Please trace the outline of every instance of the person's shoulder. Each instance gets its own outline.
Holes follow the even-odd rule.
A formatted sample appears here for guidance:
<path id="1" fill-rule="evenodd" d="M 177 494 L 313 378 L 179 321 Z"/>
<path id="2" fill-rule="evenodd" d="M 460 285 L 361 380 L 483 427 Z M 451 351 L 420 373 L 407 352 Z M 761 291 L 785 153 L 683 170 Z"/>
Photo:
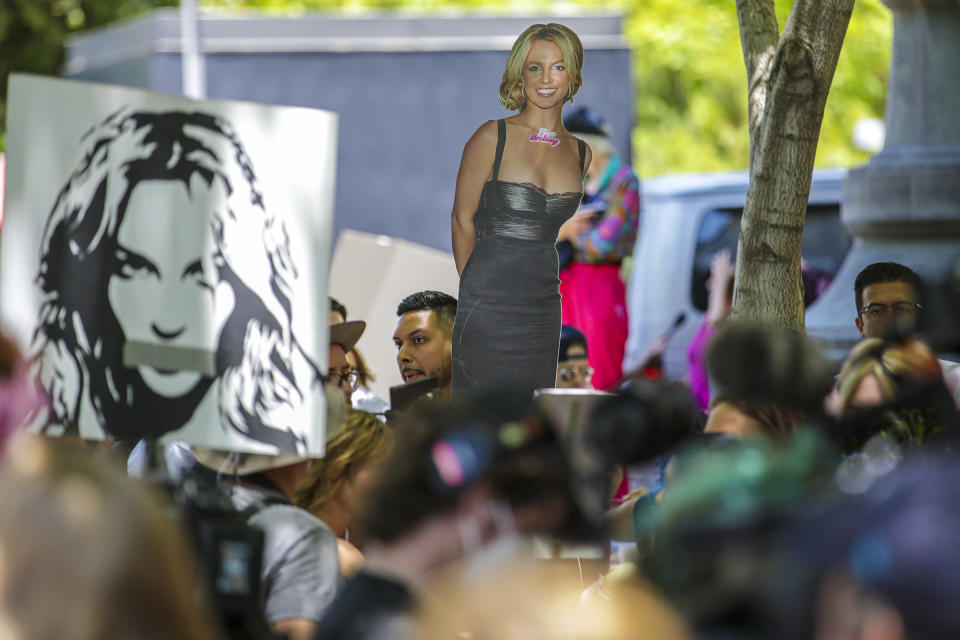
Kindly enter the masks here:
<path id="1" fill-rule="evenodd" d="M 489 120 L 480 125 L 465 145 L 464 152 L 466 156 L 474 157 L 480 159 L 488 155 L 491 159 L 495 154 L 498 136 L 496 120 Z"/>
<path id="2" fill-rule="evenodd" d="M 590 146 L 586 141 L 567 131 L 565 131 L 559 136 L 561 141 L 569 143 L 577 151 L 578 157 L 579 155 L 580 144 L 584 146 L 584 155 L 583 170 L 585 171 L 590 165 L 592 157 L 592 150 Z"/>
<path id="3" fill-rule="evenodd" d="M 310 532 L 322 537 L 328 537 L 335 539 L 335 534 L 324 522 L 306 510 L 291 504 L 272 504 L 259 509 L 250 519 L 251 524 L 267 527 L 303 532 Z"/>
<path id="4" fill-rule="evenodd" d="M 578 148 L 582 144 L 585 149 L 585 154 L 588 158 L 592 153 L 592 149 L 588 143 L 574 134 L 567 131 L 563 131 L 558 136 L 562 142 L 566 142 Z"/>
<path id="5" fill-rule="evenodd" d="M 498 137 L 498 126 L 496 120 L 488 120 L 481 124 L 476 130 L 470 140 L 471 143 L 478 142 L 485 144 L 491 143 L 495 145 Z"/>
<path id="6" fill-rule="evenodd" d="M 337 538 L 338 559 L 341 572 L 344 576 L 348 578 L 356 574 L 364 564 L 365 558 L 359 549 L 349 541 L 342 538 Z"/>
<path id="7" fill-rule="evenodd" d="M 487 120 L 478 127 L 477 132 L 483 134 L 481 135 L 490 136 L 496 138 L 498 134 L 498 124 L 499 120 L 494 119 L 492 120 Z"/>

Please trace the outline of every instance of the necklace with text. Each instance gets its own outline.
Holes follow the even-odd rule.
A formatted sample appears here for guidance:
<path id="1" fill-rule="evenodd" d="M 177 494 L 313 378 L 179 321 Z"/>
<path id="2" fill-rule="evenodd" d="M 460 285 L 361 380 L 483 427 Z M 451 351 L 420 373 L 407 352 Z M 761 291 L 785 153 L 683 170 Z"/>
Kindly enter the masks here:
<path id="1" fill-rule="evenodd" d="M 553 147 L 556 147 L 560 142 L 556 132 L 548 130 L 545 128 L 540 128 L 537 133 L 532 133 L 529 138 L 529 142 L 536 142 L 549 144 Z"/>

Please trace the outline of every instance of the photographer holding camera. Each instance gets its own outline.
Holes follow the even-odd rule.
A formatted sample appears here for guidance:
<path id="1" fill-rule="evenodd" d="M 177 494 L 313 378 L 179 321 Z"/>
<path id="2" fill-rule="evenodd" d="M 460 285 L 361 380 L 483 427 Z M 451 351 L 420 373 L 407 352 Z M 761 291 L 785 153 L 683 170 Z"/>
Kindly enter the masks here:
<path id="1" fill-rule="evenodd" d="M 223 451 L 193 447 L 198 463 L 231 479 L 224 487 L 234 508 L 242 513 L 248 525 L 264 533 L 259 575 L 259 600 L 267 621 L 274 633 L 285 635 L 293 640 L 308 640 L 316 632 L 316 626 L 339 589 L 342 579 L 338 558 L 336 535 L 327 525 L 304 509 L 293 505 L 296 489 L 307 473 L 310 460 L 293 454 L 275 456 Z M 349 369 L 345 355 L 356 344 L 366 325 L 360 321 L 331 324 L 329 370 L 324 383 L 333 391 L 327 394 L 328 402 L 342 399 L 335 386 L 343 390 L 341 409 L 345 409 L 349 397 L 345 374 Z M 342 413 L 328 407 L 327 438 L 334 436 L 342 426 Z M 201 553 L 221 558 L 221 563 L 212 567 L 215 573 L 220 571 L 220 565 L 231 560 L 222 545 L 214 549 L 202 549 Z M 213 582 L 219 596 L 223 595 L 224 580 L 220 576 Z"/>

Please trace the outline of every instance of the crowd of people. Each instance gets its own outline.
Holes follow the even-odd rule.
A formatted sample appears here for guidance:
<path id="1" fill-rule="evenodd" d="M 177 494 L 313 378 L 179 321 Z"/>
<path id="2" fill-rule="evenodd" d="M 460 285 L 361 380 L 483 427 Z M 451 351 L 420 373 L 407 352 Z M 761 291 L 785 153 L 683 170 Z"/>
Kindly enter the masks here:
<path id="1" fill-rule="evenodd" d="M 547 406 L 507 383 L 451 396 L 451 344 L 457 299 L 436 291 L 413 292 L 398 304 L 394 342 L 398 388 L 418 389 L 400 410 L 363 388 L 371 376 L 356 345 L 366 326 L 331 298 L 330 354 L 325 383 L 344 398 L 343 425 L 330 425 L 324 457 L 270 456 L 168 444 L 163 452 L 177 472 L 154 459 L 136 468 L 146 481 L 129 477 L 124 442 L 94 444 L 27 434 L 13 427 L 42 403 L 15 344 L 3 341 L 4 453 L 0 527 L 0 623 L 13 637 L 398 638 L 484 637 L 643 638 L 947 638 L 960 631 L 951 604 L 960 556 L 953 543 L 957 534 L 957 365 L 939 358 L 915 330 L 924 323 L 923 283 L 912 270 L 894 262 L 866 266 L 855 282 L 853 320 L 862 338 L 842 364 L 829 362 L 812 342 L 794 332 L 718 318 L 704 352 L 706 408 L 689 382 L 639 374 L 596 399 L 574 435 L 548 417 Z M 589 341 L 578 328 L 562 328 L 555 388 L 590 393 Z M 197 523 L 198 486 L 212 487 L 243 532 L 215 546 Z M 71 605 L 52 615 L 45 611 L 52 599 Z"/>

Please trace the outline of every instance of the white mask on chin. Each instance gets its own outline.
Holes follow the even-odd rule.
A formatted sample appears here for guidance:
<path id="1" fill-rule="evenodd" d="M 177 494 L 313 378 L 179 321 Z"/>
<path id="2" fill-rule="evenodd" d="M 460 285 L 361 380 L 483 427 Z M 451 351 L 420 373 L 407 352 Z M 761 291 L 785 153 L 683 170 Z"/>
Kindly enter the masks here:
<path id="1" fill-rule="evenodd" d="M 346 398 L 340 386 L 325 382 L 324 385 L 324 390 L 326 398 L 326 414 L 325 439 L 328 442 L 342 430 L 345 421 L 346 413 L 348 408 Z"/>

